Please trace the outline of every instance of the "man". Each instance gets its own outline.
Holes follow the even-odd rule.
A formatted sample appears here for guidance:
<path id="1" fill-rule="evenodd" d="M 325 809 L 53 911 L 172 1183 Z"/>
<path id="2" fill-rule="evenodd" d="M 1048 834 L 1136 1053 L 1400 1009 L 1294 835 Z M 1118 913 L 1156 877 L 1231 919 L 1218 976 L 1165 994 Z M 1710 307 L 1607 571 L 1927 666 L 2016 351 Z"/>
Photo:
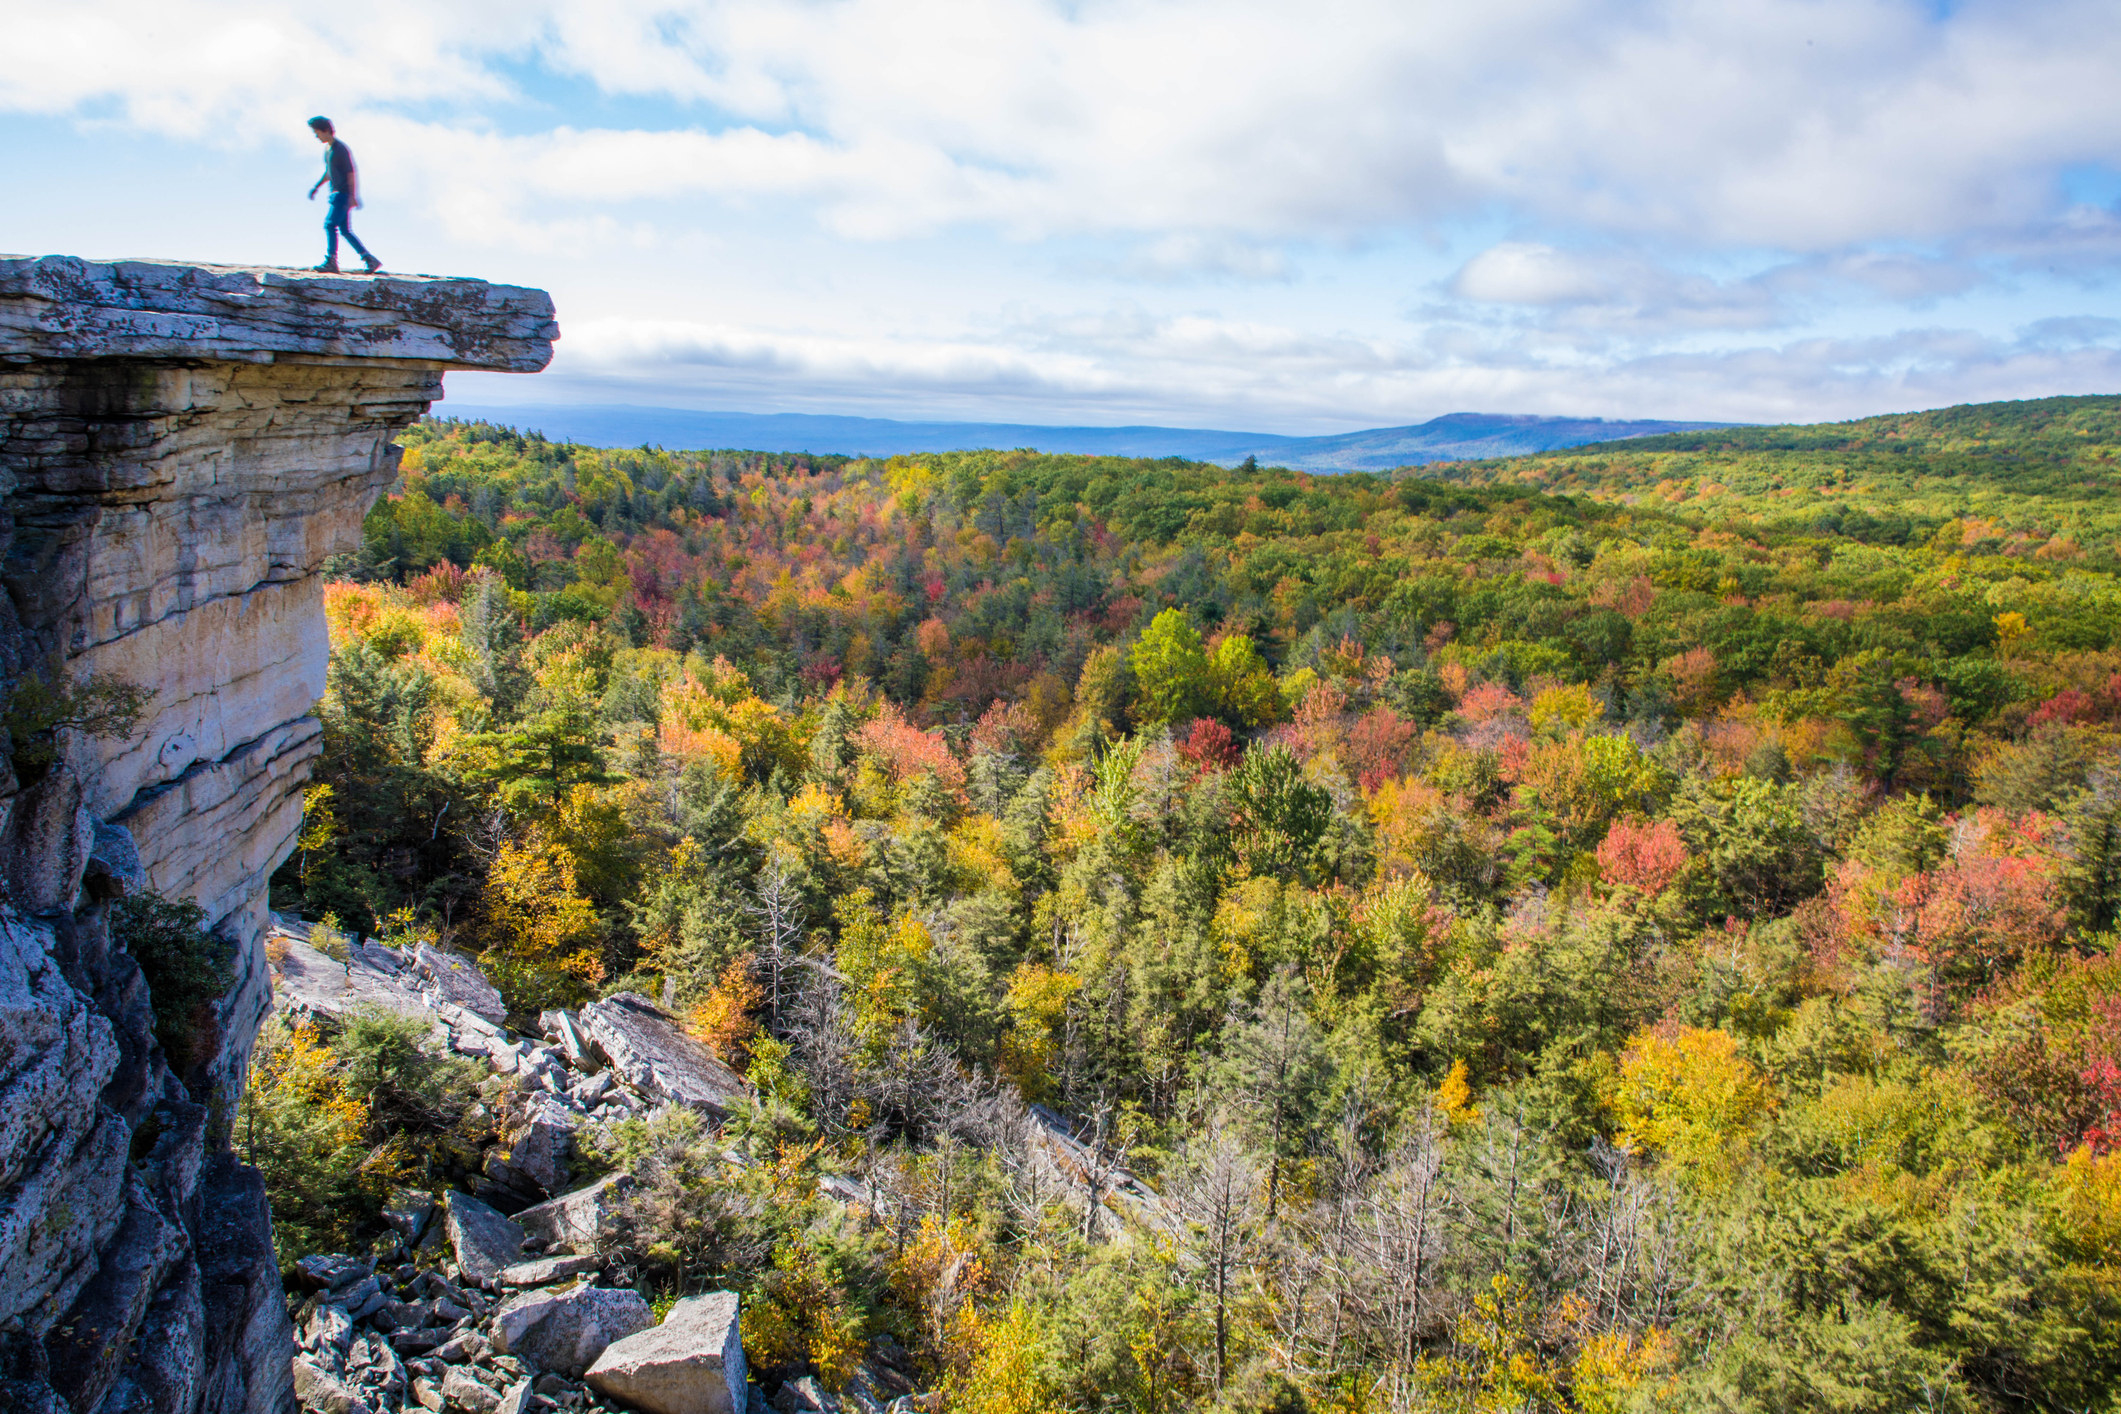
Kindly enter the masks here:
<path id="1" fill-rule="evenodd" d="M 308 197 L 313 201 L 319 189 L 330 183 L 330 194 L 325 227 L 327 235 L 327 259 L 313 269 L 322 272 L 338 273 L 338 241 L 341 233 L 365 262 L 365 273 L 374 274 L 381 270 L 381 263 L 362 244 L 350 227 L 350 212 L 361 206 L 358 191 L 358 173 L 350 149 L 336 138 L 333 122 L 325 116 L 311 118 L 309 125 L 316 138 L 327 147 L 324 175 L 309 190 Z"/>

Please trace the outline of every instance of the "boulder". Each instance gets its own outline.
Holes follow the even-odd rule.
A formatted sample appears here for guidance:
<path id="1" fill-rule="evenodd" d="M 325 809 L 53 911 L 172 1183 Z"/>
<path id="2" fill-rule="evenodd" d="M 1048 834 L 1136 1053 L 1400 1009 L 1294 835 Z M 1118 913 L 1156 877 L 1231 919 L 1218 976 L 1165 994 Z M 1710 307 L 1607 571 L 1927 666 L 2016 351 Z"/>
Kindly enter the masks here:
<path id="1" fill-rule="evenodd" d="M 423 1235 L 436 1207 L 435 1195 L 418 1189 L 405 1188 L 395 1191 L 383 1211 L 384 1220 L 402 1235 L 408 1245 L 416 1244 Z"/>
<path id="2" fill-rule="evenodd" d="M 598 1270 L 602 1265 L 601 1259 L 593 1255 L 576 1256 L 568 1255 L 547 1257 L 526 1261 L 504 1269 L 496 1275 L 497 1286 L 521 1288 L 545 1286 Z"/>
<path id="3" fill-rule="evenodd" d="M 447 1195 L 446 1226 L 459 1268 L 468 1282 L 489 1284 L 499 1271 L 520 1261 L 525 1230 L 484 1202 L 458 1191 Z"/>
<path id="4" fill-rule="evenodd" d="M 305 1347 L 335 1364 L 342 1362 L 352 1343 L 354 1330 L 352 1318 L 344 1306 L 334 1303 L 324 1303 L 316 1309 L 303 1331 L 302 1340 Z"/>
<path id="5" fill-rule="evenodd" d="M 572 1170 L 573 1135 L 581 1120 L 546 1094 L 536 1093 L 521 1097 L 504 1127 L 500 1147 L 490 1152 L 485 1167 L 486 1175 L 500 1186 L 523 1195 L 523 1201 L 534 1202 L 564 1193 Z"/>
<path id="6" fill-rule="evenodd" d="M 497 1027 L 505 1024 L 506 1010 L 498 990 L 470 960 L 422 941 L 416 946 L 410 972 L 418 978 L 430 1002 L 457 1007 Z"/>
<path id="7" fill-rule="evenodd" d="M 545 1370 L 578 1377 L 602 1355 L 608 1345 L 654 1325 L 648 1303 L 636 1292 L 578 1285 L 572 1288 L 527 1291 L 505 1303 L 495 1314 L 491 1327 L 495 1348 Z"/>
<path id="8" fill-rule="evenodd" d="M 316 1289 L 333 1290 L 349 1286 L 372 1273 L 371 1264 L 343 1254 L 320 1254 L 302 1258 L 295 1265 L 294 1274 L 298 1280 Z"/>
<path id="9" fill-rule="evenodd" d="M 579 1020 L 584 1034 L 625 1083 L 654 1098 L 702 1109 L 718 1117 L 725 1116 L 731 1101 L 747 1093 L 746 1082 L 688 1034 L 675 1019 L 638 994 L 623 991 L 583 1009 Z"/>
<path id="10" fill-rule="evenodd" d="M 373 1414 L 372 1407 L 359 1392 L 330 1372 L 307 1358 L 297 1357 L 292 1362 L 294 1392 L 303 1409 L 314 1414 Z"/>
<path id="11" fill-rule="evenodd" d="M 719 1292 L 678 1301 L 661 1324 L 611 1343 L 588 1369 L 584 1379 L 601 1393 L 653 1414 L 747 1414 L 746 1366 L 739 1333 L 737 1295 Z"/>
<path id="12" fill-rule="evenodd" d="M 822 1387 L 813 1376 L 804 1376 L 783 1383 L 772 1401 L 772 1407 L 780 1414 L 840 1414 L 842 1401 Z"/>
<path id="13" fill-rule="evenodd" d="M 546 1248 L 578 1253 L 595 1252 L 600 1239 L 612 1232 L 617 1203 L 634 1183 L 629 1175 L 616 1171 L 589 1185 L 515 1214 L 514 1222 L 528 1239 L 542 1242 Z"/>
<path id="14" fill-rule="evenodd" d="M 490 1343 L 484 1335 L 476 1331 L 465 1331 L 433 1349 L 431 1358 L 449 1364 L 455 1364 L 482 1357 L 491 1349 Z"/>
<path id="15" fill-rule="evenodd" d="M 592 1048 L 582 1032 L 573 1013 L 566 1010 L 547 1010 L 540 1015 L 540 1032 L 559 1046 L 569 1063 L 578 1068 L 585 1068 L 594 1063 Z"/>
<path id="16" fill-rule="evenodd" d="M 381 1307 L 386 1300 L 374 1275 L 367 1275 L 335 1295 L 335 1301 L 344 1306 L 351 1320 L 360 1321 Z"/>
<path id="17" fill-rule="evenodd" d="M 387 948 L 349 943 L 347 961 L 339 961 L 312 946 L 300 922 L 275 913 L 272 931 L 280 958 L 275 972 L 274 1005 L 297 1015 L 340 1017 L 358 1006 L 375 1006 L 403 1015 L 434 1020 L 428 1004 L 411 978 L 405 975 Z"/>
<path id="18" fill-rule="evenodd" d="M 466 1414 L 498 1414 L 501 1397 L 461 1367 L 452 1366 L 445 1374 L 439 1392 L 445 1405 L 462 1411 Z"/>

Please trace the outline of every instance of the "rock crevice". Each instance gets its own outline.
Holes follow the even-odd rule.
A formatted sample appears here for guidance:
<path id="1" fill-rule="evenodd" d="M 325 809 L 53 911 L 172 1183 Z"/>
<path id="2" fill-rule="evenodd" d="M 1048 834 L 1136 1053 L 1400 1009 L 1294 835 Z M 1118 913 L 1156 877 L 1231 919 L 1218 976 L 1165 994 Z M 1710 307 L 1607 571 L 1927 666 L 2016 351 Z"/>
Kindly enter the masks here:
<path id="1" fill-rule="evenodd" d="M 258 1025 L 270 1005 L 266 881 L 291 848 L 321 731 L 312 714 L 328 663 L 321 570 L 328 556 L 357 546 L 362 517 L 398 471 L 392 436 L 438 398 L 448 368 L 534 371 L 548 361 L 557 329 L 544 293 L 464 279 L 330 277 L 294 271 L 49 258 L 0 260 L 0 685 L 9 706 L 98 679 L 151 693 L 135 728 L 121 737 L 93 736 L 15 709 L 0 742 L 0 1407 L 62 1414 L 292 1410 L 291 1336 L 260 1179 L 227 1152 L 225 1137 Z M 234 956 L 234 984 L 212 1009 L 208 1044 L 179 1075 L 154 1039 L 152 998 L 140 967 L 110 935 L 111 902 L 137 888 L 194 900 Z"/>

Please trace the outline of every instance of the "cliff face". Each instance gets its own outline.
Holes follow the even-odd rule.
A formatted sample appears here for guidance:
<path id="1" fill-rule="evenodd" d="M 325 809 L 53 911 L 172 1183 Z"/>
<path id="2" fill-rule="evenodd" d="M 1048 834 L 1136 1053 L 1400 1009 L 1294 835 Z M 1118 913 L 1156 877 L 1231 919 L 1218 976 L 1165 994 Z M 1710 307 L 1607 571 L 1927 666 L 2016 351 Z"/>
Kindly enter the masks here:
<path id="1" fill-rule="evenodd" d="M 533 371 L 548 361 L 557 329 L 543 292 L 463 280 L 344 277 L 137 262 L 0 259 L 0 671 L 12 708 L 0 740 L 0 1407 L 63 1412 L 291 1409 L 290 1342 L 260 1181 L 227 1151 L 227 1129 L 270 989 L 262 946 L 268 877 L 291 849 L 320 729 L 309 713 L 325 684 L 322 561 L 356 544 L 363 514 L 397 472 L 391 435 L 427 409 L 449 367 Z M 109 935 L 111 902 L 137 888 L 196 900 L 235 956 L 235 984 L 197 1023 L 203 1041 L 180 1076 L 154 1041 L 152 1003 L 140 968 Z M 70 728 L 50 689 L 94 679 L 153 692 L 133 731 L 110 737 Z"/>

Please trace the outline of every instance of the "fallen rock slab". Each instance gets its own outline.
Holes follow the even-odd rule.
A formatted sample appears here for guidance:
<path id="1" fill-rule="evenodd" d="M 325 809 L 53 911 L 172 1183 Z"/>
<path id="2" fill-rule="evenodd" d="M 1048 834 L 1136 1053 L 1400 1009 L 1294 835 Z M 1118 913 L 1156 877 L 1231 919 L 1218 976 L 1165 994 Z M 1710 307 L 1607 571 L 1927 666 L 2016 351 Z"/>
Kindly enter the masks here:
<path id="1" fill-rule="evenodd" d="M 505 1024 L 506 1010 L 497 988 L 471 960 L 421 941 L 414 952 L 411 970 L 432 1002 L 452 1005 L 472 1014 L 497 1027 Z"/>
<path id="2" fill-rule="evenodd" d="M 503 1287 L 524 1288 L 548 1286 L 572 1277 L 596 1271 L 602 1266 L 602 1259 L 593 1255 L 566 1255 L 546 1257 L 518 1263 L 502 1270 L 496 1276 L 496 1285 Z"/>
<path id="3" fill-rule="evenodd" d="M 578 1377 L 614 1342 L 654 1326 L 649 1304 L 635 1291 L 576 1286 L 570 1289 L 531 1290 L 509 1300 L 496 1312 L 491 1327 L 495 1349 L 551 1372 Z"/>
<path id="4" fill-rule="evenodd" d="M 580 1029 L 623 1081 L 652 1098 L 706 1110 L 718 1118 L 726 1116 L 731 1102 L 749 1092 L 745 1081 L 687 1033 L 675 1019 L 638 994 L 624 991 L 590 1005 L 580 1013 Z"/>
<path id="5" fill-rule="evenodd" d="M 630 1175 L 616 1171 L 591 1184 L 516 1214 L 514 1220 L 524 1235 L 552 1249 L 584 1254 L 595 1252 L 600 1239 L 612 1232 L 618 1202 L 633 1185 Z"/>
<path id="6" fill-rule="evenodd" d="M 417 1189 L 406 1188 L 395 1191 L 382 1213 L 384 1220 L 401 1234 L 408 1245 L 416 1244 L 423 1235 L 437 1205 L 434 1195 Z"/>
<path id="7" fill-rule="evenodd" d="M 663 1323 L 611 1343 L 587 1370 L 584 1380 L 600 1392 L 652 1414 L 747 1414 L 747 1373 L 738 1326 L 738 1296 L 728 1291 L 679 1300 L 670 1310 Z"/>
<path id="8" fill-rule="evenodd" d="M 460 1367 L 451 1367 L 445 1374 L 439 1391 L 445 1404 L 470 1414 L 497 1414 L 501 1397 Z"/>
<path id="9" fill-rule="evenodd" d="M 303 1409 L 320 1414 L 372 1414 L 372 1408 L 353 1387 L 308 1359 L 297 1357 L 291 1362 L 295 1394 Z"/>
<path id="10" fill-rule="evenodd" d="M 500 1271 L 521 1261 L 525 1230 L 487 1204 L 467 1194 L 453 1191 L 447 1196 L 446 1229 L 465 1280 L 482 1284 L 490 1283 Z"/>
<path id="11" fill-rule="evenodd" d="M 502 1187 L 524 1194 L 523 1202 L 547 1199 L 565 1192 L 570 1175 L 574 1151 L 573 1136 L 582 1121 L 547 1095 L 533 1094 L 521 1098 L 511 1109 L 498 1151 L 489 1153 L 484 1170 L 489 1178 Z"/>

